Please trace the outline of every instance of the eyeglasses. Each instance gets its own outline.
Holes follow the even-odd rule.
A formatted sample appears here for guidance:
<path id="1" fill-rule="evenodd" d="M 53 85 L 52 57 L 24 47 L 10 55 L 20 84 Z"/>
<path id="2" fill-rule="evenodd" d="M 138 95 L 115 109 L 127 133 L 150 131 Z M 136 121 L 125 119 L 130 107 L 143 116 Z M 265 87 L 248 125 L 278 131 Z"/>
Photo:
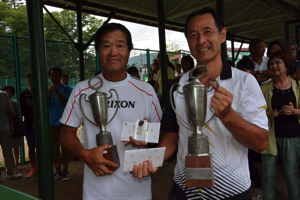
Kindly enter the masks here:
<path id="1" fill-rule="evenodd" d="M 298 49 L 294 48 L 287 48 L 288 51 L 296 51 Z"/>

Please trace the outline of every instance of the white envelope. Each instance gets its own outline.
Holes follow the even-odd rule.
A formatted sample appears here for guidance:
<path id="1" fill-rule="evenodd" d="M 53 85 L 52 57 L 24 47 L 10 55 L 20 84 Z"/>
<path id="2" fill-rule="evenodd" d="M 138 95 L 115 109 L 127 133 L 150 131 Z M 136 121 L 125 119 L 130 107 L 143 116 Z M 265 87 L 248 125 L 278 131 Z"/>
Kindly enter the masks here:
<path id="1" fill-rule="evenodd" d="M 163 163 L 164 156 L 166 148 L 167 147 L 161 147 L 161 148 L 141 149 L 131 150 L 127 150 L 125 151 L 124 162 L 124 166 L 123 171 L 132 171 L 135 164 L 139 165 L 141 162 L 151 160 L 153 164 L 153 167 L 161 167 Z"/>
<path id="2" fill-rule="evenodd" d="M 149 123 L 149 126 L 146 139 L 145 142 L 152 143 L 158 143 L 160 131 L 160 123 Z M 133 138 L 134 134 L 135 124 L 137 122 L 124 122 L 123 125 L 121 135 L 121 141 L 130 141 L 129 138 L 131 135 Z"/>

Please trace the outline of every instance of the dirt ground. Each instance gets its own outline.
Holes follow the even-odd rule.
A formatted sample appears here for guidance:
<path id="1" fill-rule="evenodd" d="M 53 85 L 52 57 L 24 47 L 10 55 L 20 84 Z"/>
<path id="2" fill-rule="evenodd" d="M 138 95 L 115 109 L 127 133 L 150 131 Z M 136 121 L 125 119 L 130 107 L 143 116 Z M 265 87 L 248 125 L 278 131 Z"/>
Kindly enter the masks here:
<path id="1" fill-rule="evenodd" d="M 54 181 L 55 199 L 58 200 L 78 200 L 82 199 L 82 194 L 83 172 L 83 162 L 79 161 L 71 161 L 69 167 L 69 174 L 71 178 L 67 181 L 63 181 L 60 179 Z M 167 196 L 172 186 L 173 170 L 174 170 L 175 162 L 165 162 L 164 165 L 153 178 L 152 186 L 153 196 L 153 200 L 167 200 Z M 29 172 L 31 168 L 30 163 L 24 165 L 22 170 L 17 170 L 17 172 L 23 175 L 23 179 L 14 180 L 5 178 L 6 172 L 2 169 L 2 185 L 15 189 L 33 196 L 38 197 L 38 181 L 37 177 L 30 179 L 26 179 L 26 177 Z"/>
<path id="2" fill-rule="evenodd" d="M 83 171 L 83 162 L 79 161 L 71 161 L 69 168 L 69 172 L 71 179 L 67 181 L 62 181 L 61 179 L 54 181 L 55 193 L 55 200 L 78 200 L 82 199 L 82 193 Z M 174 161 L 172 162 L 165 162 L 163 166 L 158 171 L 154 176 L 152 180 L 152 200 L 167 200 L 167 196 L 172 186 L 173 182 L 173 175 L 174 167 L 176 162 Z M 16 180 L 5 179 L 6 171 L 2 171 L 2 184 L 25 193 L 38 197 L 38 184 L 37 177 L 30 179 L 26 179 L 26 177 L 29 172 L 31 167 L 30 164 L 26 164 L 22 170 L 18 170 L 18 173 L 22 174 L 24 178 Z M 278 165 L 275 187 L 276 187 L 275 196 L 275 200 L 284 200 L 288 199 L 287 192 L 286 183 L 284 179 L 282 167 Z M 261 163 L 255 163 L 260 172 L 261 173 Z"/>

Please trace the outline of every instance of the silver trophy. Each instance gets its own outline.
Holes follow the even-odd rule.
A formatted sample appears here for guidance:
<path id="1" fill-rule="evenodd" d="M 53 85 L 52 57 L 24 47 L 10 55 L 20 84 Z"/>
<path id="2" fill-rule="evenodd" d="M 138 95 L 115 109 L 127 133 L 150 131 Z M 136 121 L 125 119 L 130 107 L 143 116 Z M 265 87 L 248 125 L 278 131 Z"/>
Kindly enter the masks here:
<path id="1" fill-rule="evenodd" d="M 173 84 L 170 91 L 170 95 L 171 105 L 178 118 L 185 124 L 189 127 L 190 126 L 194 128 L 192 135 L 188 139 L 188 155 L 186 158 L 186 187 L 212 187 L 213 185 L 212 155 L 209 152 L 209 145 L 208 136 L 204 135 L 202 131 L 202 127 L 206 125 L 214 116 L 214 115 L 205 123 L 206 116 L 207 100 L 207 92 L 211 91 L 213 87 L 212 81 L 215 81 L 218 85 L 217 81 L 213 79 L 209 81 L 211 88 L 208 90 L 206 85 L 198 82 L 196 80 L 204 76 L 207 71 L 207 67 L 203 65 L 199 65 L 192 69 L 189 74 L 189 78 L 193 80 L 192 82 L 183 86 L 183 93 L 178 90 L 180 86 L 179 84 Z M 178 114 L 175 109 L 172 100 L 172 90 L 175 85 L 178 85 L 177 91 L 180 94 L 184 95 L 185 100 L 185 104 L 189 123 L 185 122 Z M 200 68 L 204 68 L 204 72 L 200 75 L 196 77 L 193 74 L 195 70 Z"/>
<path id="2" fill-rule="evenodd" d="M 109 90 L 110 95 L 111 96 L 107 97 L 107 94 L 99 91 L 103 85 L 103 81 L 101 77 L 97 76 L 93 76 L 89 78 L 88 84 L 91 89 L 96 90 L 95 93 L 92 94 L 88 96 L 89 101 L 86 100 L 86 94 L 81 94 L 79 100 L 80 107 L 81 111 L 86 119 L 91 123 L 96 126 L 100 127 L 100 131 L 96 136 L 96 143 L 98 147 L 103 145 L 105 144 L 112 145 L 112 147 L 108 149 L 107 149 L 106 153 L 103 154 L 104 158 L 108 159 L 119 165 L 119 159 L 117 151 L 116 145 L 113 145 L 113 141 L 111 133 L 106 130 L 106 127 L 113 119 L 115 117 L 118 110 L 118 105 L 115 112 L 113 116 L 109 122 L 107 122 L 108 109 L 107 100 L 111 98 L 112 96 L 112 92 L 110 91 L 114 91 L 117 97 L 117 102 L 119 102 L 119 98 L 118 94 L 116 90 L 112 89 Z M 91 109 L 92 113 L 95 123 L 90 120 L 85 114 L 81 103 L 82 102 L 81 98 L 84 97 L 84 100 L 90 104 Z M 92 78 L 96 78 L 100 79 L 101 83 L 98 87 L 94 87 L 91 83 Z M 110 167 L 108 167 L 108 169 L 112 170 L 116 170 L 114 168 Z"/>

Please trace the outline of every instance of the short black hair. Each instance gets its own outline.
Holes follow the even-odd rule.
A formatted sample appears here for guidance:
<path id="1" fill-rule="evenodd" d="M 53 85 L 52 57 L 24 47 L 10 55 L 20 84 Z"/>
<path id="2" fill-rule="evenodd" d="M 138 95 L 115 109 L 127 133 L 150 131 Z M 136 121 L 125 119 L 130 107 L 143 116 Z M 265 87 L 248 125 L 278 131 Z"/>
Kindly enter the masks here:
<path id="1" fill-rule="evenodd" d="M 279 41 L 275 40 L 273 42 L 272 40 L 269 44 L 267 51 L 267 57 L 270 57 L 271 53 L 272 46 L 276 44 L 277 45 L 282 49 L 280 50 L 283 50 L 283 46 Z"/>
<path id="2" fill-rule="evenodd" d="M 109 24 L 102 25 L 98 30 L 95 35 L 95 48 L 97 52 L 98 52 L 102 37 L 106 34 L 110 32 L 112 32 L 118 30 L 122 31 L 125 35 L 126 35 L 128 48 L 129 52 L 133 49 L 132 39 L 130 31 L 123 25 L 118 23 L 107 23 Z"/>
<path id="3" fill-rule="evenodd" d="M 194 61 L 192 57 L 189 55 L 184 56 L 182 57 L 181 62 L 184 60 L 190 63 L 190 69 L 189 70 L 195 67 Z M 184 67 L 183 66 L 183 71 L 186 72 Z"/>
<path id="4" fill-rule="evenodd" d="M 7 89 L 11 89 L 13 94 L 11 95 L 14 96 L 15 92 L 15 88 L 13 86 L 9 85 L 6 85 L 2 87 L 2 91 L 6 91 Z"/>
<path id="5" fill-rule="evenodd" d="M 62 69 L 58 67 L 52 67 L 54 68 L 50 68 L 48 72 L 49 78 L 50 76 L 50 74 L 52 70 L 56 70 L 59 71 L 59 72 L 62 77 Z"/>
<path id="6" fill-rule="evenodd" d="M 213 17 L 215 21 L 215 23 L 220 33 L 225 26 L 224 20 L 223 20 L 215 10 L 209 7 L 205 7 L 200 10 L 197 10 L 188 15 L 187 19 L 186 20 L 185 27 L 185 31 L 184 33 L 186 38 L 187 38 L 188 30 L 188 24 L 190 20 L 194 17 L 198 16 L 199 15 L 211 14 Z"/>
<path id="7" fill-rule="evenodd" d="M 31 73 L 28 73 L 26 76 L 26 78 L 30 78 L 31 77 Z"/>
<path id="8" fill-rule="evenodd" d="M 264 40 L 260 38 L 256 38 L 252 40 L 251 41 L 249 45 L 249 48 L 248 49 L 250 53 L 253 53 L 252 48 L 255 48 L 253 47 L 257 48 L 257 46 L 260 42 L 264 42 Z"/>
<path id="9" fill-rule="evenodd" d="M 241 60 L 237 63 L 237 67 L 238 69 L 243 71 L 247 69 L 249 70 L 253 70 L 254 72 L 255 67 L 253 61 L 250 59 L 243 59 Z"/>
<path id="10" fill-rule="evenodd" d="M 65 72 L 63 72 L 62 74 L 62 78 L 63 77 L 67 76 L 69 79 L 69 75 Z"/>
<path id="11" fill-rule="evenodd" d="M 127 73 L 131 75 L 139 75 L 139 71 L 138 70 L 135 66 L 132 66 L 127 69 Z"/>

